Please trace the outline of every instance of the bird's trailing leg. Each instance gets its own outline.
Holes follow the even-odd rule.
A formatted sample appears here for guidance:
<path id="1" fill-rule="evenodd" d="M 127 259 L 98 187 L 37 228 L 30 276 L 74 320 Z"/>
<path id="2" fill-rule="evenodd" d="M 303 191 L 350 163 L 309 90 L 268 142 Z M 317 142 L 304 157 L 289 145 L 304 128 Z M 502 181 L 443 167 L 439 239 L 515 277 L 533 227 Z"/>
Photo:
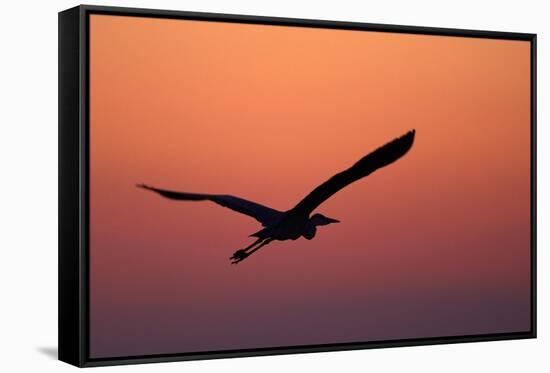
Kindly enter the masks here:
<path id="1" fill-rule="evenodd" d="M 241 250 L 236 251 L 230 259 L 232 260 L 231 264 L 236 264 L 245 259 L 253 253 L 258 250 L 262 247 L 270 243 L 273 239 L 263 239 L 261 238 L 257 240 L 252 244 L 246 248 Z M 259 243 L 260 244 L 253 249 L 248 252 L 246 251 L 253 247 L 258 244 Z"/>
<path id="2" fill-rule="evenodd" d="M 247 250 L 251 249 L 251 248 L 260 243 L 263 239 L 264 238 L 259 238 L 250 245 L 243 249 L 238 250 L 229 258 L 234 261 L 238 261 L 242 260 L 248 256 Z"/>

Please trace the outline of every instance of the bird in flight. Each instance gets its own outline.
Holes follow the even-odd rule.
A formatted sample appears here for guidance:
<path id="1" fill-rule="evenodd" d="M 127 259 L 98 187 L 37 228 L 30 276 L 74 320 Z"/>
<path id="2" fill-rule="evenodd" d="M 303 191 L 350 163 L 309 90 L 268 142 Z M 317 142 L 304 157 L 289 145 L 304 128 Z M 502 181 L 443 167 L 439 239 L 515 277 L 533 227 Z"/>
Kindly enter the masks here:
<path id="1" fill-rule="evenodd" d="M 142 184 L 136 186 L 154 192 L 171 200 L 198 201 L 210 201 L 227 208 L 254 218 L 263 225 L 262 229 L 249 236 L 257 238 L 252 244 L 243 249 L 236 251 L 230 258 L 232 264 L 239 263 L 261 248 L 273 241 L 295 240 L 301 237 L 311 240 L 315 237 L 318 226 L 323 226 L 339 222 L 338 220 L 316 213 L 311 215 L 315 209 L 334 194 L 348 185 L 367 176 L 377 170 L 394 162 L 406 154 L 413 145 L 416 130 L 412 130 L 380 147 L 362 158 L 349 168 L 335 175 L 317 187 L 295 206 L 287 211 L 281 211 L 241 198 L 229 195 L 217 194 L 202 194 L 171 191 L 157 188 Z"/>

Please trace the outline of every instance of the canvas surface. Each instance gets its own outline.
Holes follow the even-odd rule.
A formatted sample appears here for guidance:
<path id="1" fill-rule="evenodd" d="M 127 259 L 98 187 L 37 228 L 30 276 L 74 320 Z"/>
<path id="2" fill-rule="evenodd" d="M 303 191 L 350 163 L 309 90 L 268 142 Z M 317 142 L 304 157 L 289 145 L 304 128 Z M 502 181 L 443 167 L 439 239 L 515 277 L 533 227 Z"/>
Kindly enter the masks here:
<path id="1" fill-rule="evenodd" d="M 90 16 L 90 350 L 92 358 L 368 341 L 529 331 L 530 322 L 530 43 L 523 41 L 417 35 L 96 15 Z M 381 145 L 413 128 L 417 131 L 414 146 L 403 158 L 340 191 L 316 210 L 342 222 L 320 228 L 313 240 L 274 242 L 235 266 L 228 257 L 253 241 L 247 236 L 262 228 L 255 220 L 209 202 L 175 202 L 135 187 L 142 182 L 162 188 L 190 192 L 234 194 L 283 211 L 292 207 L 315 187 Z"/>

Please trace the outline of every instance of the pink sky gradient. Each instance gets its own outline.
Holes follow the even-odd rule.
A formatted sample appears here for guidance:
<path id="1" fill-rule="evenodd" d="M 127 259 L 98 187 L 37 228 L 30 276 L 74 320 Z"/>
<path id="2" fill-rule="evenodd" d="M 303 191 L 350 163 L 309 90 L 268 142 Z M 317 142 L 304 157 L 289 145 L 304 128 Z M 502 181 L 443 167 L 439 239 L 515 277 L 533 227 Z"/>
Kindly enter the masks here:
<path id="1" fill-rule="evenodd" d="M 90 270 L 91 357 L 104 357 L 476 334 L 528 331 L 530 318 L 530 43 L 502 40 L 252 25 L 131 17 L 92 15 L 90 22 Z M 173 202 L 133 186 L 137 183 L 190 192 L 235 194 L 285 211 L 319 184 L 384 143 L 414 127 L 417 132 L 415 145 L 403 159 L 344 189 L 317 209 L 343 223 L 320 228 L 315 239 L 273 243 L 237 266 L 229 265 L 230 254 L 252 242 L 247 236 L 261 228 L 255 220 L 207 202 Z"/>

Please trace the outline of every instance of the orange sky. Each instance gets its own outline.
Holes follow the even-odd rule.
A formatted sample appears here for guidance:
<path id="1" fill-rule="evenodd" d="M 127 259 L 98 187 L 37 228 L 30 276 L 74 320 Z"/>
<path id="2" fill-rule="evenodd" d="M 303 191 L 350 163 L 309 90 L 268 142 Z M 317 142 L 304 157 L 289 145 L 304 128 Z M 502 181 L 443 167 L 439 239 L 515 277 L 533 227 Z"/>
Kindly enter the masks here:
<path id="1" fill-rule="evenodd" d="M 92 15 L 90 21 L 90 158 L 91 357 L 353 341 L 516 331 L 528 329 L 530 206 L 529 197 L 530 43 L 517 41 L 253 25 L 131 17 Z M 403 159 L 346 188 L 322 205 L 318 211 L 343 222 L 319 229 L 314 241 L 275 242 L 237 266 L 229 265 L 229 255 L 251 242 L 246 236 L 260 229 L 255 220 L 209 203 L 173 202 L 134 187 L 140 181 L 157 187 L 193 192 L 234 194 L 283 210 L 293 206 L 319 183 L 350 165 L 370 151 L 413 128 L 417 131 L 414 147 Z M 311 321 L 312 312 L 330 303 L 332 317 Z M 417 317 L 397 311 L 421 306 Z M 255 309 L 253 321 L 242 316 Z M 235 316 L 230 327 L 226 324 L 227 315 Z"/>

